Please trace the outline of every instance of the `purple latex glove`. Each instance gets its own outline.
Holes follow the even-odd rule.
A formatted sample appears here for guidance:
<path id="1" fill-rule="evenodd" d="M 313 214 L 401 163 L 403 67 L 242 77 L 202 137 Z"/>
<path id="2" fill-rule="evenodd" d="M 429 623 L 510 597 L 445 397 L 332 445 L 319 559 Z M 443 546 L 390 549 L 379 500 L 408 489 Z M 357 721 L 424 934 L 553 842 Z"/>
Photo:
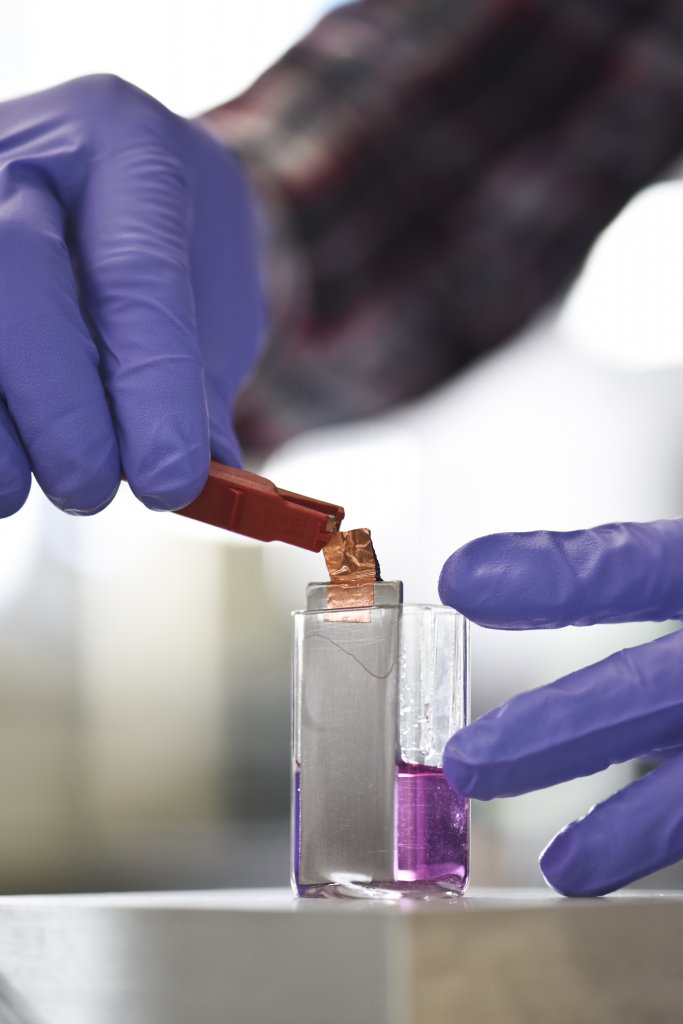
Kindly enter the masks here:
<path id="1" fill-rule="evenodd" d="M 444 770 L 451 784 L 465 794 L 481 799 L 521 794 L 599 771 L 611 764 L 646 755 L 664 756 L 663 763 L 648 775 L 625 788 L 561 831 L 541 855 L 541 870 L 551 885 L 566 895 L 601 895 L 683 858 L 683 755 L 677 750 L 683 743 L 683 632 L 676 632 L 650 643 L 621 652 L 541 688 L 522 693 L 454 735 L 445 747 Z M 660 621 L 683 618 L 683 519 L 644 524 L 612 524 L 570 533 L 499 534 L 477 539 L 455 552 L 444 565 L 440 582 L 441 599 L 481 625 L 506 629 L 547 628 L 603 622 Z"/>
<path id="2" fill-rule="evenodd" d="M 123 469 L 135 494 L 152 509 L 176 509 L 194 499 L 207 478 L 210 455 L 235 466 L 240 457 L 231 422 L 231 405 L 237 389 L 256 359 L 265 321 L 250 197 L 237 161 L 196 123 L 177 117 L 147 95 L 112 76 L 99 76 L 73 81 L 36 95 L 0 104 L 0 516 L 12 515 L 28 496 L 31 469 L 46 495 L 62 510 L 83 514 L 95 513 L 113 499 Z"/>

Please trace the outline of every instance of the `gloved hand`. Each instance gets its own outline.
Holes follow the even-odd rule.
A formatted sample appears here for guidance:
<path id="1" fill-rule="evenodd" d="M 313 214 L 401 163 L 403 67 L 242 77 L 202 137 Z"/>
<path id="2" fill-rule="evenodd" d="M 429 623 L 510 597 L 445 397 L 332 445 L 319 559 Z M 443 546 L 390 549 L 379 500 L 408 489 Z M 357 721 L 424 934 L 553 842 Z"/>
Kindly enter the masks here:
<path id="1" fill-rule="evenodd" d="M 48 497 L 63 510 L 87 515 L 104 507 L 116 493 L 122 467 L 135 494 L 152 509 L 176 509 L 194 499 L 206 480 L 210 455 L 235 466 L 240 454 L 231 423 L 231 404 L 239 384 L 256 359 L 264 324 L 264 305 L 259 278 L 251 201 L 238 162 L 197 124 L 175 116 L 150 97 L 112 76 L 98 76 L 73 81 L 36 95 L 0 104 L 0 516 L 13 514 L 27 497 L 31 470 Z"/>
<path id="2" fill-rule="evenodd" d="M 602 770 L 605 766 L 652 754 L 663 762 L 649 774 L 620 791 L 559 833 L 542 854 L 541 868 L 550 885 L 566 895 L 602 895 L 683 858 L 683 755 L 676 748 L 683 744 L 683 632 L 676 632 L 647 644 L 623 651 L 541 688 L 522 693 L 454 735 L 446 745 L 444 767 L 449 782 L 463 793 L 480 799 L 516 795 Z M 440 598 L 483 626 L 506 629 L 547 628 L 603 622 L 658 621 L 683 618 L 683 519 L 643 524 L 613 524 L 571 533 L 541 532 L 493 535 L 475 540 L 455 552 L 445 564 L 440 581 Z"/>

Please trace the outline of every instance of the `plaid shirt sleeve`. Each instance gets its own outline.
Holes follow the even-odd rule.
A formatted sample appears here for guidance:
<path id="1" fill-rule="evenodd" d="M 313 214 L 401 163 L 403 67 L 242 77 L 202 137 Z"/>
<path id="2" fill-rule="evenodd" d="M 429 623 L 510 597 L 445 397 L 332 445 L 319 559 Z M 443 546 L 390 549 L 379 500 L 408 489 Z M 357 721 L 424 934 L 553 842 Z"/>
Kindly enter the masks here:
<path id="1" fill-rule="evenodd" d="M 664 169 L 683 149 L 683 5 L 677 0 L 361 0 L 334 11 L 241 96 L 205 116 L 211 131 L 241 154 L 265 201 L 272 232 L 273 333 L 264 360 L 240 401 L 237 424 L 246 446 L 265 450 L 305 428 L 371 414 L 422 393 L 506 339 L 568 283 L 596 235 L 634 192 Z"/>

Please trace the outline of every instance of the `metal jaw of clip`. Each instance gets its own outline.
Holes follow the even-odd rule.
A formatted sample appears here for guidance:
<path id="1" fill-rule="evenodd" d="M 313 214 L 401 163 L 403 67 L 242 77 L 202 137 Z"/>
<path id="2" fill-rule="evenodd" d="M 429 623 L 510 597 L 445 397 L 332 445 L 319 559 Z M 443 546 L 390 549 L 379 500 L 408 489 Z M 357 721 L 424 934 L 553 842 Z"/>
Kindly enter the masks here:
<path id="1" fill-rule="evenodd" d="M 298 806 L 298 885 L 309 886 L 359 879 L 382 881 L 393 877 L 395 841 L 395 786 L 398 738 L 396 734 L 402 585 L 399 581 L 374 582 L 374 603 L 354 619 L 344 609 L 330 610 L 327 583 L 310 583 L 307 589 L 307 612 L 321 611 L 321 615 L 307 615 L 298 650 L 298 720 L 293 724 L 300 768 Z"/>
<path id="2" fill-rule="evenodd" d="M 215 461 L 211 463 L 207 483 L 199 496 L 187 506 L 178 510 L 178 514 L 262 541 L 280 541 L 318 553 L 338 530 L 344 517 L 344 508 L 278 488 L 270 480 L 250 472 L 225 466 Z"/>

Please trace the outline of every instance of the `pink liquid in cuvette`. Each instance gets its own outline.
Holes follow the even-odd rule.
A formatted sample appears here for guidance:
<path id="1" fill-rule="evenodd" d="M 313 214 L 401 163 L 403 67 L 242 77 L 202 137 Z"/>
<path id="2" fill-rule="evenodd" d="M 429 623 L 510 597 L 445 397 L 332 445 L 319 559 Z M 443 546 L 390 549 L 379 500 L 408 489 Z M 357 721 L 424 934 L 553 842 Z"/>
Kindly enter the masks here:
<path id="1" fill-rule="evenodd" d="M 440 768 L 402 763 L 398 765 L 396 792 L 396 880 L 416 882 L 438 881 L 453 884 L 455 888 L 465 888 L 468 871 L 469 822 L 468 800 L 450 787 Z"/>

